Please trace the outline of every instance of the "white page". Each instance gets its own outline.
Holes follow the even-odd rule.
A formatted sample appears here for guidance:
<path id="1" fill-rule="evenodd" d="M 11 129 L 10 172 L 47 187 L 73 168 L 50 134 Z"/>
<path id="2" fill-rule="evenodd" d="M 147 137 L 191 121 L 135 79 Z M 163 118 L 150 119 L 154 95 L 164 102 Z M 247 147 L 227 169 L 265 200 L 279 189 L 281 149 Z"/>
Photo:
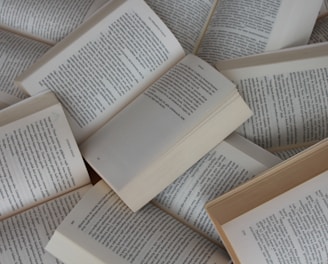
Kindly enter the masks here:
<path id="1" fill-rule="evenodd" d="M 222 226 L 224 231 L 227 235 L 241 263 L 245 264 L 254 263 L 255 260 L 260 263 L 284 263 L 297 264 L 302 263 L 307 264 L 328 262 L 328 221 L 327 217 L 328 213 L 328 171 L 325 172 L 314 178 L 282 194 L 236 218 L 228 222 Z"/>
<path id="2" fill-rule="evenodd" d="M 13 0 L 10 1 L 0 0 L 0 26 L 35 37 L 35 38 L 49 43 L 50 44 L 54 44 L 60 41 L 76 28 L 92 14 L 96 12 L 98 8 L 111 0 L 69 0 L 71 1 L 61 0 L 54 1 L 40 0 L 27 1 Z"/>
<path id="3" fill-rule="evenodd" d="M 210 63 L 214 64 L 221 60 L 223 60 L 261 53 L 267 51 L 305 44 L 307 43 L 319 11 L 322 0 L 315 0 L 310 2 L 306 0 L 266 0 L 260 2 L 256 0 L 240 0 L 236 1 L 224 0 L 220 0 L 215 11 L 197 54 L 202 58 Z"/>
<path id="4" fill-rule="evenodd" d="M 35 113 L 26 117 L 2 126 L 0 132 L 0 157 L 1 169 L 0 173 L 1 177 L 0 194 L 1 201 L 0 208 L 0 218 L 6 217 L 12 214 L 63 193 L 89 183 L 90 179 L 80 153 L 70 129 L 60 104 L 56 104 L 44 110 Z"/>
<path id="5" fill-rule="evenodd" d="M 222 73 L 237 84 L 237 88 L 243 98 L 255 114 L 243 124 L 237 131 L 242 135 L 261 146 L 265 148 L 278 148 L 282 146 L 289 146 L 293 145 L 297 147 L 305 143 L 314 142 L 324 138 L 328 136 L 327 120 L 328 116 L 328 100 L 326 89 L 328 82 L 327 76 L 328 68 L 328 57 L 324 56 L 304 59 L 297 59 L 290 61 L 266 64 L 233 69 L 221 70 Z M 306 48 L 304 51 L 306 55 Z"/>
<path id="6" fill-rule="evenodd" d="M 266 49 L 266 51 L 298 46 L 307 44 L 309 40 L 311 34 L 321 7 L 322 0 L 311 0 L 310 2 L 307 0 L 282 0 L 282 4 L 281 9 L 278 14 L 269 40 Z"/>

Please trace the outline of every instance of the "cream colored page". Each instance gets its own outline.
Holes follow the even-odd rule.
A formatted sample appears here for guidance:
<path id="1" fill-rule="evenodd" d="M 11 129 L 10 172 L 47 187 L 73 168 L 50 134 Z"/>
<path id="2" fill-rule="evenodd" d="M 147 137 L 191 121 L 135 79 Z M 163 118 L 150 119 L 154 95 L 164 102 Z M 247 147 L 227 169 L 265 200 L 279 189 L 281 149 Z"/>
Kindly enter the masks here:
<path id="1" fill-rule="evenodd" d="M 200 57 L 213 64 L 220 60 L 223 60 L 261 53 L 270 50 L 275 50 L 290 46 L 306 44 L 310 35 L 320 7 L 319 4 L 320 0 L 311 1 L 303 0 L 267 0 L 259 2 L 255 0 L 241 0 L 235 1 L 221 0 L 218 5 L 197 53 Z"/>
<path id="2" fill-rule="evenodd" d="M 0 50 L 0 101 L 4 106 L 4 107 L 15 103 L 27 97 L 27 94 L 14 84 L 15 77 L 25 70 L 29 66 L 45 53 L 50 47 L 49 45 L 26 38 L 17 35 L 0 29 L 0 37 L 1 41 Z"/>
<path id="3" fill-rule="evenodd" d="M 1 177 L 0 194 L 1 201 L 0 208 L 0 218 L 4 218 L 36 204 L 82 185 L 89 183 L 89 177 L 74 138 L 69 128 L 67 121 L 59 104 L 57 104 L 46 109 L 8 124 L 1 127 L 0 134 L 0 157 L 1 169 L 0 173 Z"/>
<path id="4" fill-rule="evenodd" d="M 158 160 L 174 146 L 209 116 L 218 106 L 223 104 L 235 91 L 235 86 L 211 66 L 193 55 L 189 54 L 127 107 L 120 112 L 107 124 L 99 130 L 81 145 L 81 152 L 84 157 L 115 191 L 121 191 L 132 182 L 139 180 L 141 174 Z M 153 186 L 144 185 L 145 192 Z"/>
<path id="5" fill-rule="evenodd" d="M 328 14 L 325 15 L 325 16 L 317 20 L 317 21 L 312 32 L 309 42 L 309 44 L 313 43 L 326 42 L 328 41 Z"/>
<path id="6" fill-rule="evenodd" d="M 284 263 L 297 264 L 302 263 L 307 264 L 328 262 L 328 240 L 327 233 L 328 221 L 327 217 L 328 213 L 328 205 L 327 201 L 328 193 L 328 172 L 326 171 L 320 175 L 261 205 L 223 225 L 223 228 L 229 239 L 241 263 L 245 264 L 254 263 L 254 258 L 259 263 Z"/>
<path id="7" fill-rule="evenodd" d="M 0 24 L 15 31 L 21 32 L 25 34 L 30 35 L 43 40 L 49 43 L 55 44 L 66 36 L 83 22 L 90 14 L 95 12 L 98 8 L 106 2 L 105 0 L 72 0 L 68 1 L 64 0 L 55 1 L 39 0 L 28 1 L 12 0 L 11 1 L 1 0 L 0 3 Z"/>
<path id="8" fill-rule="evenodd" d="M 201 37 L 206 27 L 213 9 L 215 6 L 217 1 L 213 0 L 192 0 L 184 1 L 168 0 L 164 1 L 158 0 L 145 0 L 149 5 L 159 16 L 166 24 L 172 32 L 175 35 L 186 52 L 187 53 L 193 53 L 197 47 L 199 43 Z"/>
<path id="9" fill-rule="evenodd" d="M 46 252 L 44 248 L 57 227 L 68 213 L 72 210 L 76 203 L 80 200 L 82 196 L 91 186 L 87 186 L 52 200 L 0 222 L 0 263 L 7 264 L 55 264 L 63 263 Z"/>
<path id="10" fill-rule="evenodd" d="M 230 136 L 207 154 L 201 159 L 197 163 L 163 191 L 153 200 L 154 203 L 183 221 L 212 240 L 216 242 L 222 243 L 204 208 L 207 202 L 228 191 L 246 181 L 263 171 L 280 162 L 280 159 L 236 134 Z M 238 141 L 246 144 L 246 151 L 239 150 Z M 248 154 L 253 151 L 257 152 L 258 158 L 256 159 Z"/>
<path id="11" fill-rule="evenodd" d="M 136 264 L 143 263 L 161 263 L 165 264 L 174 263 L 218 263 L 216 264 L 227 263 L 229 259 L 224 251 L 213 244 L 159 209 L 150 204 L 136 213 L 127 208 L 111 189 L 101 180 L 91 191 L 87 193 L 59 227 L 54 236 L 50 241 L 46 248 L 50 252 L 64 261 L 70 259 L 70 263 L 132 263 Z M 78 246 L 69 247 L 70 242 Z"/>
<path id="12" fill-rule="evenodd" d="M 311 59 L 301 60 L 297 60 L 290 62 L 284 62 L 223 71 L 221 72 L 237 84 L 237 89 L 245 101 L 252 110 L 254 115 L 244 123 L 238 130 L 242 135 L 261 146 L 265 148 L 275 148 L 283 146 L 301 145 L 306 143 L 320 140 L 328 136 L 327 124 L 328 112 L 328 100 L 326 89 L 328 82 L 327 76 L 328 72 L 328 57 L 324 56 Z"/>
<path id="13" fill-rule="evenodd" d="M 48 89 L 55 93 L 67 112 L 69 121 L 76 139 L 80 143 L 106 122 L 143 90 L 179 60 L 184 54 L 182 49 L 174 37 L 151 9 L 142 1 L 125 1 L 110 14 L 111 8 L 102 9 L 102 14 L 98 16 L 101 21 L 95 25 L 72 43 L 67 45 L 63 50 L 59 49 L 55 57 L 41 65 L 20 84 L 32 95 Z"/>

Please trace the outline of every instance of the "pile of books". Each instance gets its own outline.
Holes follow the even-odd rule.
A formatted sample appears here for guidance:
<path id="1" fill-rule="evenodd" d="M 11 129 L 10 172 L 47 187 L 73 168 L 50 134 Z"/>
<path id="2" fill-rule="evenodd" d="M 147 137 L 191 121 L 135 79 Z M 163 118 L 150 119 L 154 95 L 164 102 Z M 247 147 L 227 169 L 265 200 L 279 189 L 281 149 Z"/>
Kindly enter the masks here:
<path id="1" fill-rule="evenodd" d="M 33 1 L 0 1 L 0 263 L 205 263 L 327 263 L 328 257 L 328 0 L 260 0 L 183 1 L 171 0 L 90 0 L 56 1 L 37 0 Z"/>

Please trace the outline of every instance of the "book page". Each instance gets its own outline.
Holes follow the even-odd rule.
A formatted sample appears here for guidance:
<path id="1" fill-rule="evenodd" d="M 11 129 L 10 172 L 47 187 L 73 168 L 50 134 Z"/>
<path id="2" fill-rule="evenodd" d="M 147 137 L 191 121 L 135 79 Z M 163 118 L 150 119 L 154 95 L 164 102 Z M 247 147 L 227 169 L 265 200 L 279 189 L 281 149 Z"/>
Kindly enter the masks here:
<path id="1" fill-rule="evenodd" d="M 328 12 L 328 0 L 323 0 L 323 2 L 320 10 L 320 14 L 324 14 Z"/>
<path id="2" fill-rule="evenodd" d="M 45 249 L 65 262 L 76 263 L 117 263 L 121 264 L 134 263 L 163 263 L 167 264 L 174 263 L 212 263 L 228 263 L 229 259 L 225 252 L 216 246 L 156 207 L 150 204 L 135 214 L 126 207 L 116 194 L 101 180 L 82 199 L 58 228 Z"/>
<path id="3" fill-rule="evenodd" d="M 145 0 L 149 5 L 159 16 L 177 38 L 184 49 L 186 53 L 194 53 L 200 41 L 204 31 L 206 30 L 208 22 L 217 3 L 217 0 L 192 0 L 184 1 L 168 0 L 164 1 L 158 0 Z"/>
<path id="4" fill-rule="evenodd" d="M 209 63 L 214 64 L 218 61 L 260 53 L 270 50 L 275 50 L 291 46 L 301 45 L 307 43 L 319 11 L 322 0 L 317 0 L 309 2 L 306 0 L 269 0 L 263 1 L 259 4 L 257 0 L 239 0 L 235 1 L 225 0 L 221 0 L 218 4 L 197 54 Z"/>
<path id="5" fill-rule="evenodd" d="M 297 147 L 296 148 L 284 149 L 276 150 L 272 152 L 273 154 L 283 160 L 285 160 L 297 154 L 302 151 L 303 151 L 313 144 L 309 144 L 309 146 Z"/>
<path id="6" fill-rule="evenodd" d="M 3 107 L 16 103 L 21 100 L 27 97 L 27 94 L 14 84 L 14 78 L 21 73 L 29 66 L 45 53 L 51 46 L 37 41 L 22 37 L 18 35 L 2 30 L 0 30 L 0 37 L 1 41 L 0 50 L 0 102 Z"/>
<path id="7" fill-rule="evenodd" d="M 328 171 L 325 172 L 273 199 L 230 221 L 222 226 L 224 231 L 227 235 L 241 263 L 254 263 L 254 259 L 260 263 L 289 263 L 293 264 L 304 263 L 326 263 L 328 260 L 328 221 L 327 217 L 328 213 L 328 205 L 327 201 L 328 193 Z"/>
<path id="8" fill-rule="evenodd" d="M 6 125 L 1 126 L 0 135 L 0 159 L 1 169 L 0 173 L 1 177 L 0 194 L 1 201 L 0 208 L 0 218 L 4 218 L 36 204 L 73 189 L 86 184 L 90 181 L 89 177 L 80 153 L 70 129 L 60 104 L 57 104 L 13 122 Z"/>
<path id="9" fill-rule="evenodd" d="M 66 216 L 73 208 L 82 197 L 85 192 L 92 186 L 89 185 L 39 205 L 21 213 L 4 220 L 0 221 L 0 263 L 13 264 L 57 264 L 62 263 L 57 259 L 43 249 L 56 229 Z"/>
<path id="10" fill-rule="evenodd" d="M 324 138 L 328 136 L 327 120 L 328 116 L 327 112 L 328 100 L 326 89 L 328 82 L 326 77 L 328 73 L 328 57 L 324 54 L 321 56 L 303 59 L 296 59 L 284 62 L 282 57 L 279 62 L 233 69 L 224 69 L 224 63 L 221 72 L 237 84 L 237 88 L 243 98 L 253 111 L 254 115 L 244 123 L 238 130 L 242 135 L 259 145 L 265 148 L 275 149 L 276 148 L 290 146 L 298 147 L 305 143 L 314 142 Z M 304 48 L 304 54 L 312 54 L 310 48 L 307 52 Z M 303 49 L 299 49 L 299 56 L 303 55 Z"/>
<path id="11" fill-rule="evenodd" d="M 307 44 L 309 40 L 311 34 L 317 18 L 322 4 L 322 0 L 314 0 L 310 2 L 306 0 L 282 0 L 282 6 L 277 16 L 266 50 L 267 51 L 275 50 L 285 48 L 298 46 Z"/>
<path id="12" fill-rule="evenodd" d="M 326 42 L 328 41 L 328 13 L 321 17 L 319 18 L 316 23 L 310 37 L 309 44 L 313 43 Z"/>
<path id="13" fill-rule="evenodd" d="M 0 1 L 0 27 L 7 28 L 36 38 L 49 43 L 50 44 L 54 44 L 62 39 L 75 29 L 102 5 L 111 0 L 75 0 L 67 1 L 63 0 L 55 1 L 40 0 L 28 1 L 13 0 L 9 1 Z"/>
<path id="14" fill-rule="evenodd" d="M 222 243 L 204 208 L 207 202 L 241 184 L 261 172 L 280 162 L 280 159 L 268 152 L 247 140 L 237 134 L 233 134 L 208 153 L 187 171 L 152 200 L 157 205 L 177 218 L 178 218 L 199 232 L 216 242 Z"/>
<path id="15" fill-rule="evenodd" d="M 144 2 L 137 1 L 114 1 L 112 5 L 107 5 L 103 8 L 82 27 L 58 46 L 54 47 L 48 56 L 42 58 L 43 62 L 36 65 L 21 76 L 19 83 L 28 93 L 32 95 L 44 90 L 50 90 L 54 92 L 67 111 L 69 121 L 76 139 L 80 143 L 106 122 L 149 85 L 180 59 L 184 54 L 183 50 L 178 42 L 156 15 Z"/>
<path id="16" fill-rule="evenodd" d="M 179 176 L 178 170 L 182 173 L 214 146 L 219 142 L 219 134 L 212 142 L 208 143 L 210 147 L 203 153 L 194 157 L 190 154 L 186 155 L 182 153 L 176 159 L 170 161 L 180 165 L 171 167 L 178 168 L 171 171 L 164 167 L 162 157 L 166 158 L 176 147 L 208 120 L 211 115 L 218 109 L 222 109 L 235 92 L 234 85 L 211 66 L 194 55 L 189 54 L 138 97 L 104 126 L 82 144 L 80 148 L 83 156 L 87 161 L 130 207 L 129 200 L 133 204 L 143 200 L 142 204 L 151 199 Z M 198 138 L 199 144 L 207 144 L 206 138 Z M 194 154 L 202 147 L 197 146 L 198 150 L 194 150 Z M 133 192 L 137 195 L 138 199 L 134 198 Z M 185 157 L 193 157 L 193 161 L 189 159 Z M 165 171 L 165 175 L 159 175 Z M 142 193 L 143 197 L 137 193 Z"/>

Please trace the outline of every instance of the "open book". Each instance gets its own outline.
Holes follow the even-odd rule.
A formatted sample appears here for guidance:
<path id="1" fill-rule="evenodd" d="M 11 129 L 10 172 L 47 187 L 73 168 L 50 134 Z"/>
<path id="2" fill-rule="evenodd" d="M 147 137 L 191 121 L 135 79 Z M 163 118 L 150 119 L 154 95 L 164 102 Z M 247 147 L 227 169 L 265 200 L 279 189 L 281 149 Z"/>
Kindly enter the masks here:
<path id="1" fill-rule="evenodd" d="M 82 196 L 90 184 L 90 178 L 62 108 L 53 93 L 47 92 L 21 101 L 0 111 L 0 155 L 1 173 L 0 196 L 1 200 L 0 207 L 0 263 L 58 263 L 55 259 L 44 251 L 44 247 L 59 224 Z"/>
<path id="2" fill-rule="evenodd" d="M 14 79 L 55 44 L 66 36 L 83 22 L 100 7 L 107 1 L 103 0 L 62 1 L 33 0 L 35 1 L 0 1 L 0 36 L 1 40 L 0 53 L 0 109 L 17 102 L 29 96 L 14 84 Z"/>
<path id="3" fill-rule="evenodd" d="M 203 60 L 191 54 L 185 56 L 182 48 L 173 35 L 153 11 L 142 1 L 135 1 L 113 1 L 105 6 L 80 27 L 52 49 L 17 79 L 19 85 L 32 95 L 45 90 L 51 90 L 56 94 L 65 109 L 74 134 L 81 147 L 82 155 L 94 169 L 119 195 L 134 212 L 143 206 L 205 154 L 238 127 L 250 116 L 251 112 L 238 93 L 234 84 Z"/>
<path id="4" fill-rule="evenodd" d="M 306 0 L 263 0 L 259 1 L 249 0 L 215 0 L 211 1 L 203 0 L 182 0 L 178 1 L 174 0 L 145 0 L 162 19 L 178 39 L 187 53 L 195 53 L 208 62 L 214 64 L 218 61 L 248 55 L 260 53 L 271 50 L 275 50 L 288 47 L 306 44 L 308 41 L 323 0 L 310 1 Z"/>
<path id="5" fill-rule="evenodd" d="M 328 136 L 327 122 L 328 118 L 328 102 L 327 91 L 328 81 L 327 77 L 328 67 L 328 43 L 324 42 L 271 52 L 243 58 L 219 62 L 216 67 L 227 77 L 235 83 L 241 95 L 253 111 L 253 116 L 238 129 L 241 134 L 252 141 L 265 148 L 273 151 L 288 147 L 292 148 L 310 145 Z"/>
<path id="6" fill-rule="evenodd" d="M 305 263 L 328 263 L 327 219 L 328 211 L 328 165 L 327 161 L 328 153 L 328 139 L 325 139 L 304 151 L 265 172 L 244 184 L 208 203 L 206 209 L 232 258 L 233 262 L 246 264 L 255 262 L 262 263 L 290 263 L 294 264 Z"/>
<path id="7" fill-rule="evenodd" d="M 0 219 L 3 219 L 34 206 L 42 202 L 53 198 L 67 192 L 90 183 L 89 175 L 62 108 L 60 104 L 52 92 L 47 92 L 24 100 L 0 111 L 0 124 L 1 128 L 0 135 L 1 150 L 0 157 L 2 178 L 0 188 L 1 201 L 0 210 Z"/>
<path id="8" fill-rule="evenodd" d="M 150 203 L 135 213 L 132 213 L 102 181 L 82 199 L 56 231 L 46 249 L 58 258 L 69 263 L 109 263 L 127 263 L 133 259 L 135 263 L 157 263 L 160 259 L 164 263 L 227 263 L 227 256 L 218 240 L 217 234 L 205 212 L 204 204 L 217 195 L 225 192 L 279 162 L 276 157 L 234 133 L 212 150 L 183 175 L 160 194 Z"/>
<path id="9" fill-rule="evenodd" d="M 50 44 L 55 44 L 66 36 L 93 14 L 104 4 L 110 0 L 81 0 L 59 1 L 35 0 L 33 1 L 1 1 L 0 6 L 0 28 L 15 32 L 38 40 Z"/>

